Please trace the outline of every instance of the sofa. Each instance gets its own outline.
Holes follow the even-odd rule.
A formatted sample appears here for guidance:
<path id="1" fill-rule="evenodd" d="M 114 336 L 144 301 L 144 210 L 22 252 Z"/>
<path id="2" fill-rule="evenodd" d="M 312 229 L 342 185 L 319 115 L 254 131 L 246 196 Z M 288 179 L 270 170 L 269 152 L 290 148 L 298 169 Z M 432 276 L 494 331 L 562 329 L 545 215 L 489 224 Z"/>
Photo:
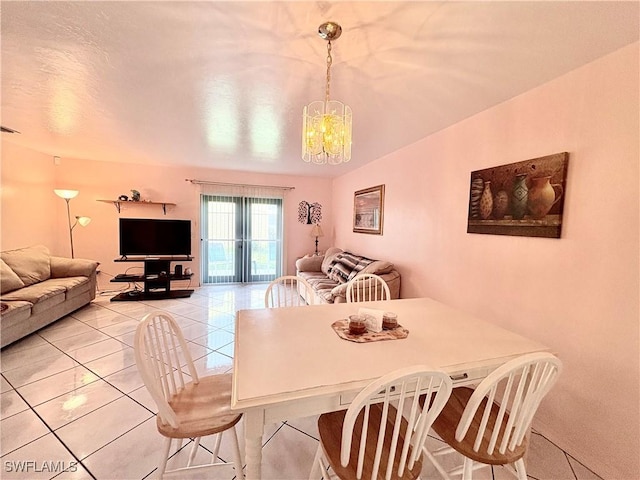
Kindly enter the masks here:
<path id="1" fill-rule="evenodd" d="M 346 303 L 346 295 L 347 283 L 359 274 L 370 273 L 378 275 L 386 282 L 390 290 L 392 300 L 400 297 L 400 275 L 391 262 L 380 260 L 375 260 L 346 251 L 336 247 L 332 247 L 327 250 L 324 255 L 308 256 L 301 258 L 296 261 L 297 276 L 305 279 L 311 286 L 315 295 L 315 303 Z"/>
<path id="2" fill-rule="evenodd" d="M 96 288 L 96 270 L 99 263 L 91 260 L 64 258 L 50 255 L 49 250 L 44 246 L 38 245 L 20 249 L 0 252 L 0 349 L 45 326 L 89 303 L 95 298 Z"/>

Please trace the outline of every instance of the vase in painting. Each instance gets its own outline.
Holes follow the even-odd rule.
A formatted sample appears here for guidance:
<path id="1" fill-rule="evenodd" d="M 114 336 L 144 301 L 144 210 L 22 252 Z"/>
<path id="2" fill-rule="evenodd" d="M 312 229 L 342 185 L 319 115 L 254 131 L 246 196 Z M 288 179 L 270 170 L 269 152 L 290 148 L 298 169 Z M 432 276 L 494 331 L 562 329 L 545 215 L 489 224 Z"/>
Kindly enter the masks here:
<path id="1" fill-rule="evenodd" d="M 528 208 L 532 218 L 538 220 L 544 218 L 548 213 L 553 205 L 562 198 L 563 190 L 561 184 L 550 184 L 551 176 L 543 176 L 531 179 L 531 187 L 528 193 Z"/>
<path id="2" fill-rule="evenodd" d="M 485 181 L 484 185 L 484 189 L 480 199 L 480 204 L 479 208 L 480 214 L 481 219 L 485 220 L 490 217 L 493 209 L 493 199 L 491 190 L 490 185 L 491 181 Z"/>
<path id="3" fill-rule="evenodd" d="M 508 195 L 505 190 L 501 190 L 496 193 L 493 199 L 493 215 L 494 219 L 499 220 L 503 219 L 507 211 L 508 207 Z"/>
<path id="4" fill-rule="evenodd" d="M 480 215 L 479 211 L 480 199 L 483 191 L 484 185 L 482 178 L 477 177 L 472 180 L 470 195 L 470 218 L 478 218 Z"/>
<path id="5" fill-rule="evenodd" d="M 523 219 L 527 211 L 528 195 L 528 188 L 526 182 L 527 174 L 521 174 L 516 176 L 512 191 L 511 206 L 511 210 L 513 219 L 519 220 Z"/>

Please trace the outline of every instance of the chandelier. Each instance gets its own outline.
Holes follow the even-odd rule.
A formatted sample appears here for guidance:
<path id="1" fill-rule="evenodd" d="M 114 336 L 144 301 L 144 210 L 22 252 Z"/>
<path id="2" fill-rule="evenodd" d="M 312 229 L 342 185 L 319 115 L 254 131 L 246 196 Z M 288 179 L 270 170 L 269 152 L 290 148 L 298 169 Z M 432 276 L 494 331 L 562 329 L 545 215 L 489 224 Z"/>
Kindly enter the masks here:
<path id="1" fill-rule="evenodd" d="M 348 162 L 351 158 L 352 120 L 352 112 L 350 107 L 338 101 L 329 99 L 330 89 L 330 70 L 332 62 L 331 51 L 331 42 L 338 39 L 342 32 L 341 26 L 333 22 L 327 22 L 319 26 L 318 35 L 327 41 L 327 61 L 325 97 L 324 101 L 315 101 L 304 107 L 303 114 L 302 145 L 302 159 L 306 162 L 337 165 L 344 162 Z"/>

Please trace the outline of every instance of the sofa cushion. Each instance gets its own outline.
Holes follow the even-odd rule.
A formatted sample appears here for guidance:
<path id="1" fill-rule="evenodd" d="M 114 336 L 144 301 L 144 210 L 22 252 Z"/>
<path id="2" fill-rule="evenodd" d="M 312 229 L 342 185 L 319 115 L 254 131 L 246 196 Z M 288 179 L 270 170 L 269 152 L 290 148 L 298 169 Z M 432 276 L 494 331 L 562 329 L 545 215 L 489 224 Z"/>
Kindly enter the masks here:
<path id="1" fill-rule="evenodd" d="M 50 258 L 48 249 L 44 246 L 38 245 L 21 249 L 5 251 L 0 254 L 0 258 L 14 271 L 26 286 L 41 282 L 50 278 Z"/>
<path id="2" fill-rule="evenodd" d="M 343 251 L 342 249 L 335 247 L 330 247 L 325 253 L 324 259 L 321 266 L 321 270 L 324 274 L 328 276 L 331 268 L 334 263 L 335 263 L 337 255 L 342 253 Z"/>
<path id="3" fill-rule="evenodd" d="M 29 302 L 33 304 L 33 314 L 38 313 L 38 311 L 42 311 L 43 307 L 48 308 L 64 301 L 65 299 L 66 287 L 45 281 L 16 290 L 3 296 L 3 301 L 11 301 L 16 300 Z"/>
<path id="4" fill-rule="evenodd" d="M 51 278 L 45 282 L 49 285 L 58 286 L 63 287 L 66 291 L 66 300 L 70 299 L 89 291 L 91 283 L 88 277 L 82 276 L 76 276 L 78 277 L 56 278 Z"/>
<path id="5" fill-rule="evenodd" d="M 390 273 L 394 268 L 394 264 L 390 262 L 379 260 L 377 260 L 370 263 L 369 265 L 362 269 L 359 273 L 369 273 L 379 275 Z"/>
<path id="6" fill-rule="evenodd" d="M 339 284 L 336 282 L 330 279 L 321 272 L 299 272 L 298 275 L 306 280 L 310 284 L 317 296 L 321 297 L 326 302 L 331 304 L 333 300 L 332 295 L 332 290 Z"/>
<path id="7" fill-rule="evenodd" d="M 23 281 L 18 276 L 1 258 L 0 260 L 0 288 L 2 294 L 21 288 L 25 286 Z"/>
<path id="8" fill-rule="evenodd" d="M 1 302 L 2 308 L 0 313 L 0 317 L 3 322 L 11 318 L 10 322 L 19 322 L 28 319 L 31 315 L 32 303 L 25 301 L 3 301 Z"/>

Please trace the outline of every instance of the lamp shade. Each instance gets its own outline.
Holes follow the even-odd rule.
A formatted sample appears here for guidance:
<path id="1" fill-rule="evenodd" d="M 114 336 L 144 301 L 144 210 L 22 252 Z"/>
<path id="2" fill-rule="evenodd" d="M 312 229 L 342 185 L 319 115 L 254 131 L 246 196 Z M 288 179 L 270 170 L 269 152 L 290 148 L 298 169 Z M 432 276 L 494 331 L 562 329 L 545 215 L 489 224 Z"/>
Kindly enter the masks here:
<path id="1" fill-rule="evenodd" d="M 76 219 L 79 224 L 83 227 L 85 227 L 91 222 L 91 218 L 90 217 L 82 216 L 76 216 Z"/>
<path id="2" fill-rule="evenodd" d="M 314 224 L 310 234 L 310 236 L 315 237 L 320 237 L 324 236 L 323 232 L 319 224 Z"/>
<path id="3" fill-rule="evenodd" d="M 58 196 L 64 199 L 70 199 L 74 198 L 78 195 L 79 191 L 75 190 L 59 189 L 54 189 L 54 193 Z"/>

